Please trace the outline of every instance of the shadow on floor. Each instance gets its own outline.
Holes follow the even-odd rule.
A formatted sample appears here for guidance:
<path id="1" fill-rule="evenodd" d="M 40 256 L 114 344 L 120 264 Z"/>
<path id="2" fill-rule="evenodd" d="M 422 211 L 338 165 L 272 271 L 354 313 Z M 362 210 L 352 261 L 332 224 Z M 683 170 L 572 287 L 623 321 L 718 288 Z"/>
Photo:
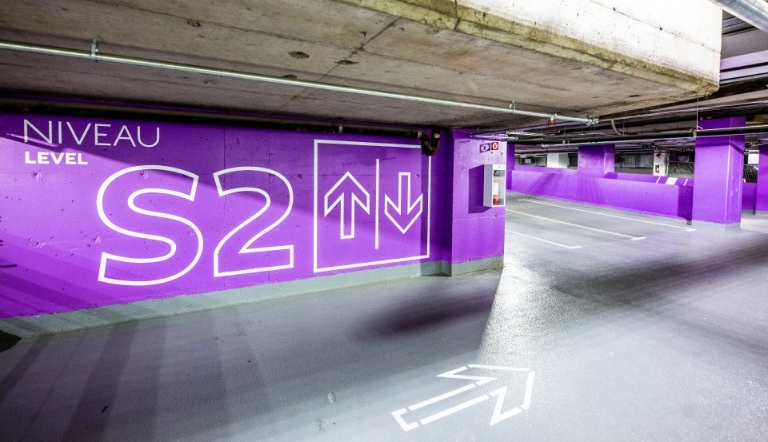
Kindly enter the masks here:
<path id="1" fill-rule="evenodd" d="M 21 339 L 21 338 L 15 335 L 8 333 L 4 332 L 0 329 L 0 353 L 8 350 L 17 344 Z"/>

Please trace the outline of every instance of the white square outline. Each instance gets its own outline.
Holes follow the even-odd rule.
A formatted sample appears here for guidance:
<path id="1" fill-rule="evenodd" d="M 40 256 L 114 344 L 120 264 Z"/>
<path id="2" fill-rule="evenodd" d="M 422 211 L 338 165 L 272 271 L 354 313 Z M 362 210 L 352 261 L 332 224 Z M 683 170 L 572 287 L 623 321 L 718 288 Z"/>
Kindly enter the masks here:
<path id="1" fill-rule="evenodd" d="M 431 182 L 432 175 L 431 166 L 431 157 L 428 157 L 427 209 L 427 233 L 426 243 L 427 245 L 426 254 L 422 255 L 365 262 L 329 267 L 318 267 L 318 181 L 319 147 L 322 144 L 351 145 L 385 147 L 415 149 L 421 149 L 420 145 L 388 143 L 359 142 L 353 141 L 323 140 L 317 139 L 314 142 L 314 182 L 313 245 L 313 269 L 314 273 L 328 272 L 333 271 L 366 267 L 376 265 L 412 261 L 429 258 L 431 254 Z M 377 170 L 376 182 L 377 202 L 378 207 L 379 174 Z M 376 221 L 378 224 L 378 215 Z"/>

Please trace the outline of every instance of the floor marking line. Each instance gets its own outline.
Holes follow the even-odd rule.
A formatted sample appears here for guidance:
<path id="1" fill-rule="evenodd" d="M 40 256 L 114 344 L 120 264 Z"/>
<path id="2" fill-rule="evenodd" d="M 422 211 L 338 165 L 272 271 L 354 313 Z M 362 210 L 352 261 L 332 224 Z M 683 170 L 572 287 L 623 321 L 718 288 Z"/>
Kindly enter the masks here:
<path id="1" fill-rule="evenodd" d="M 583 247 L 581 246 L 569 246 L 561 244 L 551 241 L 540 238 L 535 237 L 517 232 L 511 231 L 513 230 L 506 229 L 506 232 L 514 234 L 539 241 L 543 242 L 564 248 L 569 249 L 579 249 Z"/>
<path id="2" fill-rule="evenodd" d="M 531 371 L 528 375 L 525 394 L 523 403 L 521 406 L 522 409 L 527 410 L 529 409 L 531 402 L 532 392 L 535 375 L 535 371 Z"/>
<path id="3" fill-rule="evenodd" d="M 475 382 L 475 385 L 479 386 L 497 380 L 493 377 L 483 376 L 459 375 L 459 374 L 471 368 L 470 366 L 463 366 L 456 369 L 437 375 L 437 377 L 447 378 L 452 379 L 458 379 L 471 380 Z"/>
<path id="4" fill-rule="evenodd" d="M 520 201 L 530 202 L 536 204 L 544 205 L 577 211 L 615 218 L 650 224 L 668 227 L 678 229 L 682 229 L 686 231 L 695 231 L 696 229 L 688 227 L 677 226 L 669 224 L 650 221 L 626 217 L 598 212 L 555 204 L 538 201 L 530 199 L 521 199 Z"/>
<path id="5" fill-rule="evenodd" d="M 519 372 L 526 372 L 526 373 L 531 371 L 531 369 L 527 368 L 508 367 L 478 364 L 468 364 L 467 367 L 472 368 L 476 368 L 492 370 L 499 370 Z"/>
<path id="6" fill-rule="evenodd" d="M 523 411 L 520 407 L 515 407 L 506 412 L 502 412 L 508 390 L 507 386 L 504 387 L 490 393 L 490 396 L 497 397 L 497 399 L 493 414 L 490 421 L 491 426 L 496 424 L 508 418 L 515 416 Z"/>
<path id="7" fill-rule="evenodd" d="M 405 432 L 412 430 L 419 427 L 419 423 L 416 422 L 409 424 L 404 420 L 402 416 L 407 413 L 407 409 L 404 408 L 399 410 L 392 412 L 392 415 L 397 422 Z"/>
<path id="8" fill-rule="evenodd" d="M 613 235 L 628 238 L 634 240 L 644 239 L 643 238 L 604 230 L 563 221 L 531 214 L 524 212 L 509 209 L 505 209 L 510 212 L 517 213 L 536 218 L 547 220 L 553 222 L 559 223 L 575 227 L 599 232 Z"/>
<path id="9" fill-rule="evenodd" d="M 421 402 L 408 407 L 408 410 L 413 411 L 417 410 L 441 401 L 448 398 L 476 388 L 476 385 L 473 383 L 446 393 Z"/>
<path id="10" fill-rule="evenodd" d="M 407 432 L 434 422 L 489 400 L 496 398 L 490 421 L 491 426 L 508 418 L 517 415 L 530 407 L 534 375 L 534 371 L 529 368 L 511 367 L 477 364 L 468 364 L 436 376 L 451 379 L 471 379 L 475 382 L 407 407 L 392 411 L 391 414 L 400 427 Z M 527 373 L 527 378 L 523 403 L 517 406 L 511 405 L 511 409 L 503 412 L 510 386 L 506 385 L 488 393 L 479 390 L 474 397 L 449 408 L 435 412 L 436 404 L 466 392 L 476 391 L 477 387 L 498 379 L 497 378 L 484 376 L 472 376 L 460 374 L 470 369 L 491 370 L 501 370 L 509 372 Z M 431 409 L 432 414 L 409 423 L 404 418 L 406 414 L 429 406 L 435 407 Z M 429 413 L 421 411 L 422 415 Z M 450 401 L 455 404 L 458 400 Z"/>
<path id="11" fill-rule="evenodd" d="M 463 410 L 472 406 L 481 403 L 491 398 L 487 394 L 470 400 L 441 412 L 432 415 L 418 421 L 423 425 L 426 425 L 433 422 Z"/>

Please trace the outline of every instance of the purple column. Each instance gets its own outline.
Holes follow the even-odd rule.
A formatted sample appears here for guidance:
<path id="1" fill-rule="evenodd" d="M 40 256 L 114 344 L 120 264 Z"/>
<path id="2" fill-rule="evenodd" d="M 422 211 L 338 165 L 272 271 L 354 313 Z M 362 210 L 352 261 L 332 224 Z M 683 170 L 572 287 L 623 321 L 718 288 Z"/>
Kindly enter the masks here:
<path id="1" fill-rule="evenodd" d="M 512 186 L 512 172 L 515 167 L 515 144 L 507 144 L 507 158 L 506 162 L 507 166 L 506 185 L 506 190 L 511 190 Z"/>
<path id="2" fill-rule="evenodd" d="M 499 142 L 470 138 L 471 131 L 456 130 L 451 132 L 447 140 L 450 155 L 447 166 L 451 182 L 450 207 L 449 214 L 443 219 L 450 224 L 448 243 L 450 256 L 448 262 L 450 269 L 446 272 L 452 275 L 492 268 L 503 267 L 505 232 L 505 207 L 487 208 L 483 204 L 484 165 L 489 164 L 507 164 L 506 142 Z"/>
<path id="3" fill-rule="evenodd" d="M 701 137 L 696 140 L 695 161 L 695 180 L 693 196 L 692 218 L 696 224 L 708 224 L 728 228 L 739 228 L 742 208 L 742 189 L 744 158 L 744 135 L 736 136 Z M 704 129 L 735 127 L 742 127 L 745 123 L 745 117 L 730 118 L 700 121 L 699 126 Z"/>
<path id="4" fill-rule="evenodd" d="M 768 214 L 768 145 L 761 145 L 759 149 L 758 171 L 757 184 L 756 205 L 755 212 Z"/>
<path id="5" fill-rule="evenodd" d="M 610 143 L 605 145 L 601 145 L 579 146 L 578 153 L 578 174 L 596 177 L 602 177 L 615 172 L 615 146 Z"/>

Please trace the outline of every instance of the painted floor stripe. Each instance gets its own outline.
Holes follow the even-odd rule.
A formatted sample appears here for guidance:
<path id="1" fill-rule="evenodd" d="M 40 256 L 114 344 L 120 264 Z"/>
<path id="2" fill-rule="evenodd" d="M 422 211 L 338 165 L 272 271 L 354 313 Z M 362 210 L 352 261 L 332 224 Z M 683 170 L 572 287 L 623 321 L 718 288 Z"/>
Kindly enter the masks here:
<path id="1" fill-rule="evenodd" d="M 688 227 L 684 227 L 662 223 L 639 219 L 620 216 L 582 209 L 544 202 L 528 199 L 521 199 L 520 201 L 530 202 L 531 203 L 550 206 L 593 214 L 637 222 L 668 227 L 678 229 L 682 229 L 688 232 L 696 231 L 696 229 Z"/>
<path id="2" fill-rule="evenodd" d="M 507 211 L 545 220 L 562 224 L 584 229 L 590 230 L 622 237 L 628 238 L 632 240 L 641 240 L 646 238 L 644 237 L 637 237 L 600 229 L 567 222 L 555 219 L 544 217 L 537 215 L 530 214 L 525 212 L 508 209 L 506 209 Z"/>
<path id="3" fill-rule="evenodd" d="M 506 232 L 510 233 L 528 238 L 543 242 L 564 248 L 569 249 L 579 249 L 583 247 L 581 246 L 569 246 L 561 244 L 551 241 L 540 238 L 535 237 L 517 232 L 512 231 L 507 229 Z"/>
<path id="4" fill-rule="evenodd" d="M 523 403 L 521 407 L 525 410 L 529 409 L 531 403 L 531 399 L 534 379 L 535 377 L 535 372 L 531 371 L 528 375 L 525 394 Z"/>
<path id="5" fill-rule="evenodd" d="M 483 395 L 448 409 L 444 411 L 427 417 L 419 421 L 422 425 L 426 425 L 472 406 L 490 399 L 489 395 Z"/>
<path id="6" fill-rule="evenodd" d="M 497 366 L 477 364 L 468 364 L 467 367 L 472 368 L 477 368 L 491 370 L 499 370 L 519 372 L 525 372 L 527 373 L 533 371 L 529 368 L 509 367 L 501 366 Z"/>
<path id="7" fill-rule="evenodd" d="M 408 407 L 409 411 L 414 411 L 425 407 L 470 390 L 476 388 L 476 384 L 470 384 L 465 386 L 444 394 L 424 401 L 414 405 Z"/>

